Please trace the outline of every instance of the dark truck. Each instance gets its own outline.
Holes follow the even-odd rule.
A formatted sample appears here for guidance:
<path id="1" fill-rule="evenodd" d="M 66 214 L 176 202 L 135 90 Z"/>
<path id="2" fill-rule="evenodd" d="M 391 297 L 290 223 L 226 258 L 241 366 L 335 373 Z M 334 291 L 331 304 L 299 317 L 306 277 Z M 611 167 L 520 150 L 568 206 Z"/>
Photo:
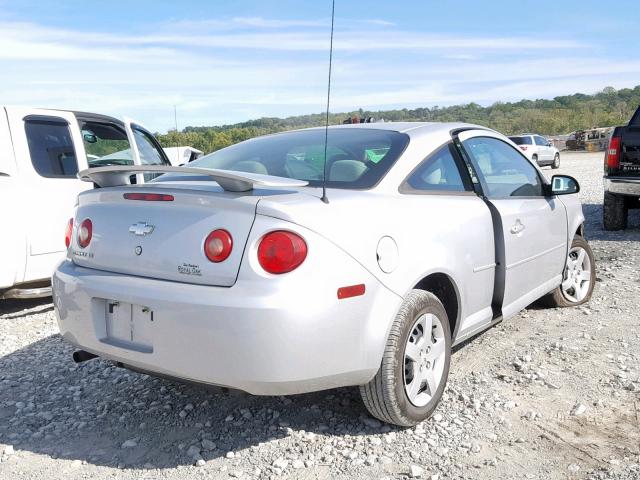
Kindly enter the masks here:
<path id="1" fill-rule="evenodd" d="M 628 209 L 640 208 L 640 106 L 631 119 L 627 126 L 618 126 L 613 130 L 604 159 L 604 197 L 603 222 L 605 230 L 619 230 L 627 227 Z"/>

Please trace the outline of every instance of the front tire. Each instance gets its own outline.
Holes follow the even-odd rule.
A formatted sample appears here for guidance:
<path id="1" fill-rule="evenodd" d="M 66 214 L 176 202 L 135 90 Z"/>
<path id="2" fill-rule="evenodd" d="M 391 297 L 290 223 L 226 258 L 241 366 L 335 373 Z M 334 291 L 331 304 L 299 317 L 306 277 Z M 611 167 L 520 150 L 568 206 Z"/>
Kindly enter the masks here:
<path id="1" fill-rule="evenodd" d="M 380 367 L 374 378 L 367 384 L 360 387 L 361 397 L 370 414 L 384 422 L 402 426 L 413 426 L 428 418 L 434 411 L 441 399 L 449 373 L 451 354 L 451 334 L 448 316 L 440 300 L 432 293 L 420 290 L 412 290 L 405 299 L 393 322 Z"/>
<path id="2" fill-rule="evenodd" d="M 605 230 L 609 231 L 627 229 L 628 209 L 625 197 L 620 195 L 615 195 L 605 190 L 604 196 L 603 209 L 603 225 Z"/>
<path id="3" fill-rule="evenodd" d="M 596 274 L 595 265 L 595 259 L 592 251 L 588 243 L 583 237 L 576 235 L 573 240 L 567 259 L 564 271 L 562 284 L 549 294 L 545 299 L 547 304 L 552 307 L 571 307 L 580 305 L 588 302 L 591 298 L 595 283 Z"/>
<path id="4" fill-rule="evenodd" d="M 560 157 L 559 153 L 556 153 L 554 157 L 554 160 L 552 165 L 552 169 L 558 169 L 560 166 Z"/>

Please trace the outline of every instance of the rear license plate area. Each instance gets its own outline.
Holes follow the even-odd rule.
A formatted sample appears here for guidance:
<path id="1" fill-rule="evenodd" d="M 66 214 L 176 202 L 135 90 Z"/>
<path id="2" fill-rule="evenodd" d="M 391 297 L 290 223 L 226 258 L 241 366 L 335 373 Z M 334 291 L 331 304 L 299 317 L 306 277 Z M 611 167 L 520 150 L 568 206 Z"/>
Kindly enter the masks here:
<path id="1" fill-rule="evenodd" d="M 99 341 L 117 347 L 144 353 L 153 353 L 153 347 L 152 343 L 154 322 L 154 313 L 149 307 L 108 299 L 101 299 L 100 303 L 104 305 L 104 336 Z"/>

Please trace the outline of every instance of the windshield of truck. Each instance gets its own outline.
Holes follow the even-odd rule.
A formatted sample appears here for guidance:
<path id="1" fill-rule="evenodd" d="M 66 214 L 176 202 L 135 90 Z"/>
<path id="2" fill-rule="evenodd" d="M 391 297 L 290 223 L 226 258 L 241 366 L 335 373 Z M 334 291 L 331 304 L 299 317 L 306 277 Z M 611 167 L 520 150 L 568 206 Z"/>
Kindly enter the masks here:
<path id="1" fill-rule="evenodd" d="M 326 186 L 338 188 L 371 188 L 383 177 L 403 152 L 409 140 L 407 135 L 394 131 L 359 128 L 338 128 L 329 130 L 325 164 L 325 129 L 319 129 L 288 132 L 254 139 L 219 150 L 190 163 L 190 167 L 228 170 L 277 176 L 308 181 L 311 186 L 321 186 L 324 171 L 326 171 Z"/>
<path id="2" fill-rule="evenodd" d="M 133 161 L 129 142 L 124 128 L 111 124 L 92 122 L 84 122 L 81 127 L 84 145 L 87 157 L 89 167 L 133 165 Z"/>
<path id="3" fill-rule="evenodd" d="M 508 138 L 515 143 L 517 145 L 532 145 L 532 138 L 529 136 L 512 136 Z"/>

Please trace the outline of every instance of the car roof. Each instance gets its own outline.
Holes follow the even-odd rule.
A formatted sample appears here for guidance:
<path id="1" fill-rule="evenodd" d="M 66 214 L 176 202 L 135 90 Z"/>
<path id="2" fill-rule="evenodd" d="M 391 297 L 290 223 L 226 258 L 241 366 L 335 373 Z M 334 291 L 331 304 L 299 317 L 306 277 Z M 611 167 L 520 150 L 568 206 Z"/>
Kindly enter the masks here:
<path id="1" fill-rule="evenodd" d="M 117 125 L 121 127 L 126 126 L 122 120 L 106 115 L 88 112 L 74 111 L 72 112 L 77 119 L 83 121 L 88 122 L 109 123 Z"/>
<path id="2" fill-rule="evenodd" d="M 358 129 L 381 130 L 393 131 L 407 134 L 410 136 L 419 136 L 444 132 L 449 133 L 455 130 L 481 129 L 486 130 L 487 128 L 482 126 L 460 122 L 374 122 L 372 123 L 334 125 L 329 126 L 329 130 L 344 129 Z M 303 130 L 314 130 L 323 129 L 326 127 L 311 127 Z"/>

